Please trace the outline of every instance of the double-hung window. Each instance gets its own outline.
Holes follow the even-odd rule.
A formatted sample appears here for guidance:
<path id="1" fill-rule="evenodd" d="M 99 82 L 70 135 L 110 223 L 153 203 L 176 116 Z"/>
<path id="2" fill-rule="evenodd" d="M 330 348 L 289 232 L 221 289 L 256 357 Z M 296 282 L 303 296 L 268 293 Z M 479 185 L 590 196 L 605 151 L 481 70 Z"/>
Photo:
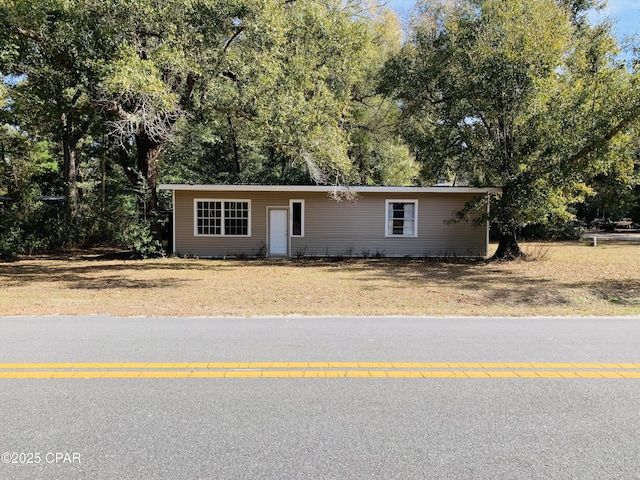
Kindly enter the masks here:
<path id="1" fill-rule="evenodd" d="M 386 237 L 393 237 L 400 236 L 407 237 L 417 237 L 417 218 L 418 204 L 417 200 L 386 200 Z"/>
<path id="2" fill-rule="evenodd" d="M 194 201 L 195 219 L 195 236 L 250 236 L 250 201 L 246 200 L 225 200 L 197 199 Z"/>

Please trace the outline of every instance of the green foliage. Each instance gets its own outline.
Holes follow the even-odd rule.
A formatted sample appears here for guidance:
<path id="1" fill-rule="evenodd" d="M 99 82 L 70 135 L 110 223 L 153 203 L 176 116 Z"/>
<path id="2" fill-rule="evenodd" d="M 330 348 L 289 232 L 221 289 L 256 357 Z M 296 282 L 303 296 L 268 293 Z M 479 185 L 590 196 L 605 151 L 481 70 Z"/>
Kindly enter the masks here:
<path id="1" fill-rule="evenodd" d="M 583 228 L 576 225 L 573 222 L 558 218 L 554 219 L 548 219 L 545 223 L 539 224 L 531 224 L 522 229 L 520 236 L 529 240 L 546 240 L 551 241 L 578 240 L 583 238 L 584 232 Z"/>
<path id="2" fill-rule="evenodd" d="M 640 222 L 640 139 L 637 125 L 627 132 L 618 136 L 611 142 L 607 151 L 597 169 L 592 169 L 589 181 L 591 189 L 583 202 L 577 206 L 579 218 L 583 218 L 588 223 L 597 218 L 616 220 L 627 217 L 633 218 L 636 222 Z"/>
<path id="3" fill-rule="evenodd" d="M 0 258 L 14 258 L 20 253 L 22 242 L 21 243 L 22 232 L 21 228 L 14 224 L 8 223 L 6 217 L 2 223 L 0 235 Z"/>
<path id="4" fill-rule="evenodd" d="M 164 256 L 165 253 L 160 242 L 153 235 L 150 222 L 141 222 L 128 225 L 126 229 L 122 230 L 118 237 L 118 243 L 131 251 L 132 258 L 139 259 L 143 259 L 155 257 Z"/>
<path id="5" fill-rule="evenodd" d="M 30 255 L 58 249 L 66 246 L 67 232 L 67 226 L 64 220 L 64 213 L 61 207 L 55 204 L 51 205 L 34 199 L 25 200 L 19 202 L 7 201 L 0 202 L 0 257 L 12 257 L 24 254 Z"/>
<path id="6" fill-rule="evenodd" d="M 309 184 L 314 182 L 355 183 L 376 181 L 409 183 L 415 176 L 409 165 L 411 160 L 401 140 L 394 132 L 397 106 L 375 92 L 376 75 L 389 53 L 398 49 L 400 42 L 399 26 L 390 13 L 358 3 L 296 1 L 283 5 L 278 2 L 267 2 L 251 21 L 266 28 L 255 28 L 252 23 L 242 23 L 243 33 L 227 48 L 223 73 L 207 82 L 206 98 L 198 97 L 194 117 L 177 122 L 172 142 L 167 147 L 163 156 L 165 178 L 190 182 Z M 394 148 L 403 167 L 378 166 L 378 162 L 393 162 L 388 156 Z M 376 171 L 375 177 L 367 172 Z"/>
<path id="7" fill-rule="evenodd" d="M 96 0 L 0 0 L 0 140 L 0 195 L 13 198 L 2 206 L 3 251 L 19 253 L 70 244 L 118 243 L 145 256 L 158 249 L 157 224 L 149 230 L 146 221 L 156 221 L 159 204 L 156 189 L 158 179 L 173 183 L 236 183 L 408 185 L 449 177 L 457 184 L 494 185 L 505 187 L 491 211 L 501 232 L 510 236 L 528 225 L 547 225 L 571 216 L 566 206 L 588 200 L 590 208 L 612 210 L 615 203 L 630 211 L 637 202 L 637 131 L 630 129 L 640 108 L 636 77 L 616 60 L 617 47 L 608 24 L 590 26 L 585 12 L 600 3 L 594 0 L 435 0 L 422 3 L 405 43 L 396 16 L 367 0 L 190 0 Z M 35 199 L 40 195 L 64 195 L 67 202 L 54 208 Z"/>
<path id="8" fill-rule="evenodd" d="M 613 139 L 637 119 L 639 98 L 635 78 L 615 60 L 616 46 L 607 24 L 592 26 L 578 21 L 582 2 L 533 1 L 467 0 L 459 2 L 436 1 L 423 4 L 411 37 L 401 52 L 390 61 L 383 77 L 382 90 L 394 94 L 403 107 L 403 130 L 423 167 L 422 174 L 428 182 L 443 176 L 456 178 L 457 183 L 502 186 L 503 191 L 493 204 L 492 213 L 505 248 L 501 253 L 519 255 L 515 234 L 528 224 L 544 224 L 546 217 L 567 218 L 567 205 L 582 200 L 589 191 L 587 182 L 592 172 L 598 170 Z"/>
<path id="9" fill-rule="evenodd" d="M 65 195 L 65 242 L 83 244 L 118 241 L 117 231 L 129 231 L 137 222 L 136 207 L 154 219 L 157 175 L 172 181 L 275 183 L 350 182 L 408 183 L 415 175 L 412 159 L 393 130 L 397 108 L 375 92 L 376 74 L 390 52 L 398 50 L 401 38 L 395 16 L 367 1 L 301 0 L 294 2 L 238 0 L 153 1 L 0 0 L 0 73 L 5 75 L 0 92 L 3 160 L 0 164 L 0 192 L 30 202 L 39 194 Z M 145 240 L 139 227 L 129 237 Z M 15 223 L 21 228 L 29 221 L 25 216 Z"/>
<path id="10" fill-rule="evenodd" d="M 36 141 L 15 127 L 6 124 L 0 126 L 0 153 L 3 157 L 0 161 L 0 196 L 4 193 L 19 196 L 50 193 L 55 183 L 55 178 L 59 171 L 57 162 L 53 160 L 50 143 L 46 141 Z"/>

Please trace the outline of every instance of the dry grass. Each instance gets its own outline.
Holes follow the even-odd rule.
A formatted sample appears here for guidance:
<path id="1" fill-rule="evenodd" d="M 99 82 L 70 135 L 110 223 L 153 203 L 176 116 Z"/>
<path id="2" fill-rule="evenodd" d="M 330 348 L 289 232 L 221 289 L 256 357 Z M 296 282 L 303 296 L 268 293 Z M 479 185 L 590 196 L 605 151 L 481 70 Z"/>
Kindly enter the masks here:
<path id="1" fill-rule="evenodd" d="M 297 314 L 318 315 L 621 315 L 640 314 L 640 245 L 603 243 L 596 248 L 580 244 L 525 244 L 530 260 L 504 263 L 391 260 L 304 261 L 161 259 L 141 261 L 105 260 L 86 252 L 56 258 L 40 257 L 0 263 L 0 315 L 33 315 L 105 313 L 122 316 L 240 316 Z"/>

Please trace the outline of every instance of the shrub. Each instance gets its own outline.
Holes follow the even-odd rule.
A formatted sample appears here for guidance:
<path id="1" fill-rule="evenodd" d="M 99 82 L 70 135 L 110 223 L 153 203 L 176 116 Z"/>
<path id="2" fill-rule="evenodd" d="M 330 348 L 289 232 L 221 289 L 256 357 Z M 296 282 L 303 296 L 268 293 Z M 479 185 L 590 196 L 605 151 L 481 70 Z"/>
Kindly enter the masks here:
<path id="1" fill-rule="evenodd" d="M 63 209 L 57 205 L 50 205 L 36 201 L 24 201 L 0 205 L 0 257 L 14 257 L 21 254 L 34 254 L 57 249 L 64 246 L 70 233 L 68 228 L 65 228 Z"/>
<path id="2" fill-rule="evenodd" d="M 160 241 L 155 238 L 151 229 L 150 222 L 140 222 L 130 225 L 119 234 L 119 241 L 120 245 L 127 249 L 131 250 L 132 258 L 141 259 L 164 256 L 165 252 Z"/>
<path id="3" fill-rule="evenodd" d="M 558 221 L 537 225 L 530 225 L 522 229 L 521 236 L 524 238 L 534 240 L 579 240 L 584 235 L 584 230 L 580 227 L 575 226 L 572 222 L 568 221 L 556 220 Z"/>

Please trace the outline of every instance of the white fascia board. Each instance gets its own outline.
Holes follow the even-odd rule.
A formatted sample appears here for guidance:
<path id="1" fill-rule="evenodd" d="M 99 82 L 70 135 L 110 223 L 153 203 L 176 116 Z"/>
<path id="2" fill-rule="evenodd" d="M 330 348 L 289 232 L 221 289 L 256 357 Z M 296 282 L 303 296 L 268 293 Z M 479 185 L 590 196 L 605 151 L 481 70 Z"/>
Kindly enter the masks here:
<path id="1" fill-rule="evenodd" d="M 500 193 L 502 189 L 498 187 L 463 187 L 441 186 L 422 187 L 374 186 L 356 186 L 350 187 L 279 185 L 215 185 L 211 184 L 199 185 L 177 184 L 163 184 L 159 185 L 160 190 L 181 191 L 207 191 L 230 192 L 312 192 L 328 193 L 339 191 L 358 193 L 474 193 L 480 194 L 495 193 Z"/>

